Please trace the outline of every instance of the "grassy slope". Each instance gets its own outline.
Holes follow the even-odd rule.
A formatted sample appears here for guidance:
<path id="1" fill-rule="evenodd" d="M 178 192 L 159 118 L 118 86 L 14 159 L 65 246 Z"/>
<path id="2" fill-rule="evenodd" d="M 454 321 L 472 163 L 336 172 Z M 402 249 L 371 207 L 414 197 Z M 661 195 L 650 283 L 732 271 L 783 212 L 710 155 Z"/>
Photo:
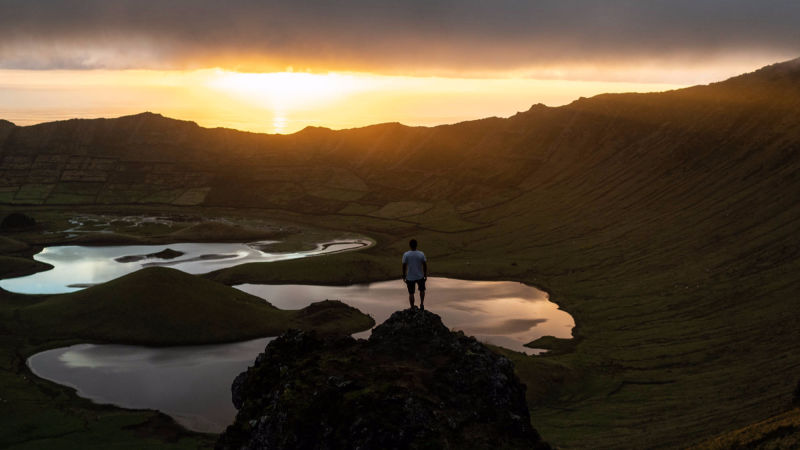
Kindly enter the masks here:
<path id="1" fill-rule="evenodd" d="M 698 105 L 699 112 L 684 119 L 695 122 L 664 133 L 656 126 L 633 147 L 620 147 L 615 136 L 606 137 L 618 151 L 585 154 L 581 165 L 564 166 L 557 176 L 542 180 L 520 200 L 530 209 L 495 208 L 484 215 L 506 217 L 482 236 L 475 236 L 475 249 L 491 259 L 511 255 L 527 256 L 535 275 L 524 278 L 547 288 L 556 300 L 575 316 L 583 338 L 574 354 L 552 358 L 567 363 L 583 373 L 582 384 L 597 385 L 591 395 L 569 386 L 555 409 L 535 408 L 534 421 L 548 439 L 573 447 L 677 445 L 757 420 L 785 409 L 798 376 L 800 332 L 797 328 L 798 256 L 800 213 L 795 200 L 800 194 L 795 143 L 800 142 L 797 122 L 786 123 L 787 113 L 798 105 L 796 94 L 785 105 L 776 100 L 768 113 L 745 104 L 737 114 L 719 113 L 713 107 L 728 108 L 733 96 Z M 627 117 L 646 122 L 674 105 L 664 100 L 656 111 L 612 97 L 580 109 L 575 114 L 595 114 L 601 125 Z M 736 129 L 736 123 L 751 114 L 772 116 L 756 129 Z M 693 152 L 678 157 L 651 148 Z M 657 144 L 659 139 L 677 140 L 671 147 Z M 506 236 L 525 237 L 512 241 Z"/>
<path id="2" fill-rule="evenodd" d="M 579 341 L 573 353 L 518 360 L 519 371 L 531 387 L 532 422 L 548 441 L 573 448 L 680 446 L 752 423 L 786 410 L 800 365 L 797 293 L 800 289 L 800 206 L 800 154 L 796 151 L 800 136 L 800 72 L 797 61 L 720 84 L 660 94 L 599 96 L 559 108 L 538 107 L 507 120 L 494 119 L 434 129 L 407 129 L 394 124 L 340 132 L 312 129 L 291 137 L 261 138 L 251 135 L 254 150 L 284 141 L 289 149 L 312 148 L 297 159 L 317 157 L 316 164 L 347 164 L 369 184 L 371 191 L 356 203 L 326 201 L 318 204 L 289 184 L 300 179 L 312 162 L 293 170 L 275 169 L 290 178 L 274 191 L 261 181 L 231 183 L 208 195 L 212 205 L 236 201 L 245 206 L 284 207 L 315 214 L 274 213 L 290 219 L 369 233 L 379 244 L 361 256 L 337 255 L 310 259 L 304 268 L 286 263 L 213 274 L 219 281 L 325 281 L 339 284 L 343 270 L 351 278 L 389 278 L 408 237 L 417 236 L 431 259 L 432 274 L 472 278 L 521 280 L 543 287 L 577 319 Z M 392 220 L 370 217 L 370 213 L 397 199 L 416 200 L 440 205 L 419 215 Z M 278 157 L 272 153 L 266 161 L 240 160 L 267 169 Z M 428 170 L 409 173 L 408 166 Z M 429 300 L 435 311 L 435 292 Z"/>
<path id="3" fill-rule="evenodd" d="M 691 448 L 695 450 L 720 450 L 737 448 L 758 449 L 793 449 L 800 448 L 800 408 L 796 408 L 779 415 L 703 442 Z"/>
<path id="4" fill-rule="evenodd" d="M 797 62 L 717 85 L 661 94 L 601 96 L 556 109 L 539 108 L 504 123 L 510 131 L 525 130 L 505 152 L 543 158 L 543 167 L 521 182 L 526 190 L 511 201 L 463 213 L 461 218 L 486 226 L 453 234 L 413 228 L 332 215 L 319 220 L 347 228 L 361 225 L 383 233 L 382 245 L 367 253 L 384 258 L 368 271 L 389 273 L 408 236 L 417 235 L 430 259 L 433 274 L 477 278 L 508 278 L 542 286 L 577 319 L 579 342 L 573 353 L 539 358 L 537 363 L 521 362 L 528 385 L 539 386 L 553 368 L 565 384 L 547 383 L 546 401 L 531 397 L 533 422 L 548 441 L 571 448 L 680 446 L 778 414 L 788 407 L 800 365 L 800 333 L 796 300 L 800 285 L 800 206 L 800 156 L 797 151 L 800 134 Z M 297 279 L 297 267 L 275 266 L 268 280 Z M 332 255 L 324 264 L 329 267 L 347 267 L 352 262 Z M 480 141 L 495 142 L 503 137 L 496 133 Z M 430 293 L 430 307 L 435 309 L 435 293 Z"/>
<path id="5" fill-rule="evenodd" d="M 307 315 L 301 315 L 301 311 L 279 310 L 259 298 L 215 282 L 202 279 L 177 270 L 163 267 L 149 267 L 100 285 L 75 292 L 47 297 L 23 307 L 17 304 L 11 313 L 14 319 L 7 322 L 12 332 L 27 333 L 41 339 L 77 339 L 150 345 L 186 345 L 243 340 L 263 336 L 277 335 L 288 328 L 308 328 Z M 330 301 L 326 307 L 337 311 L 340 321 L 334 325 L 346 334 L 370 328 L 371 321 L 356 310 Z"/>
<path id="6" fill-rule="evenodd" d="M 5 293 L 0 300 L 0 332 L 4 345 L 0 346 L 0 384 L 3 388 L 0 403 L 0 446 L 17 448 L 165 448 L 194 448 L 212 445 L 213 438 L 181 431 L 168 417 L 152 412 L 127 412 L 77 399 L 70 389 L 33 377 L 23 364 L 27 356 L 47 348 L 85 341 L 165 345 L 180 345 L 230 341 L 278 334 L 288 328 L 314 329 L 324 332 L 355 332 L 369 328 L 374 322 L 368 317 L 338 302 L 319 302 L 297 311 L 279 310 L 258 298 L 221 284 L 195 277 L 173 269 L 156 267 L 145 269 L 107 283 L 70 294 L 35 297 Z"/>

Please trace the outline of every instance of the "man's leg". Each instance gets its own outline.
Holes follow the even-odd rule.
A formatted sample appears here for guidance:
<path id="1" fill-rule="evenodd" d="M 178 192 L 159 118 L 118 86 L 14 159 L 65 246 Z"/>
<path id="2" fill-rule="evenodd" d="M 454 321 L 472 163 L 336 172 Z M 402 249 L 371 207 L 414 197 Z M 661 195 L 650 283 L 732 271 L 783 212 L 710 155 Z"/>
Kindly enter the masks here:
<path id="1" fill-rule="evenodd" d="M 410 308 L 413 309 L 414 307 L 415 300 L 414 298 L 414 294 L 409 294 L 409 300 Z"/>
<path id="2" fill-rule="evenodd" d="M 408 293 L 409 293 L 409 299 L 410 309 L 414 309 L 415 298 L 414 300 L 415 286 L 415 282 L 411 281 L 406 281 Z"/>
<path id="3" fill-rule="evenodd" d="M 420 309 L 424 311 L 424 303 L 426 288 L 425 284 L 425 280 L 423 279 L 418 282 L 420 293 Z"/>

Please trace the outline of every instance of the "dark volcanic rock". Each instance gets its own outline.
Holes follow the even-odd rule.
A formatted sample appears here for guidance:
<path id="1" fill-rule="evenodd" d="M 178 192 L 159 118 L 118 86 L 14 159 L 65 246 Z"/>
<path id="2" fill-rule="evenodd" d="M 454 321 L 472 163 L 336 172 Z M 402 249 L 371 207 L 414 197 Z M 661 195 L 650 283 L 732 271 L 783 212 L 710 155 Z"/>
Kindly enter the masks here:
<path id="1" fill-rule="evenodd" d="M 219 439 L 217 449 L 485 449 L 508 448 L 549 449 L 531 426 L 525 398 L 525 386 L 516 378 L 510 360 L 493 353 L 474 339 L 448 330 L 437 315 L 427 312 L 405 310 L 396 313 L 375 329 L 367 342 L 347 337 L 319 337 L 313 333 L 290 331 L 269 344 L 252 367 L 237 377 L 232 388 L 234 404 L 239 410 L 236 420 Z"/>
<path id="2" fill-rule="evenodd" d="M 7 230 L 21 230 L 31 228 L 35 226 L 37 222 L 33 218 L 22 213 L 11 213 L 4 218 L 0 224 L 0 229 Z"/>

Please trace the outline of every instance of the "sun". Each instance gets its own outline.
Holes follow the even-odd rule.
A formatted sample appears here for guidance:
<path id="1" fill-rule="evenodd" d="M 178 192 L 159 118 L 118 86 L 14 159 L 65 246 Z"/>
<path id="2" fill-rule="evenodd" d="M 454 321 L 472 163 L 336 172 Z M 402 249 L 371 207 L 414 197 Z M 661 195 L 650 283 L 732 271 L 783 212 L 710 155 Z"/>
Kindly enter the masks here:
<path id="1" fill-rule="evenodd" d="M 332 73 L 318 74 L 302 72 L 242 73 L 218 70 L 208 83 L 211 88 L 223 91 L 272 110 L 286 113 L 300 109 L 320 107 L 357 92 L 369 89 L 372 83 L 367 79 L 353 75 Z"/>

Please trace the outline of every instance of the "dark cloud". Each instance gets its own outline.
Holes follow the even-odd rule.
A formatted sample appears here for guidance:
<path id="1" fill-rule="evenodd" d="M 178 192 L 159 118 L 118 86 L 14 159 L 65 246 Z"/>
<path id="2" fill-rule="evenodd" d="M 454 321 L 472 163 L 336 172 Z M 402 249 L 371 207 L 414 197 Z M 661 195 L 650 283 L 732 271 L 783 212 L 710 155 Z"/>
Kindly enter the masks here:
<path id="1" fill-rule="evenodd" d="M 618 0 L 602 1 L 554 0 L 359 0 L 265 1 L 171 0 L 167 1 L 111 0 L 0 0 L 0 68 L 179 68 L 219 66 L 248 70 L 289 65 L 319 69 L 362 69 L 388 72 L 487 71 L 576 64 L 587 65 L 647 60 L 652 64 L 734 56 L 756 52 L 788 57 L 800 55 L 800 3 L 796 0 L 756 1 L 748 0 Z"/>

